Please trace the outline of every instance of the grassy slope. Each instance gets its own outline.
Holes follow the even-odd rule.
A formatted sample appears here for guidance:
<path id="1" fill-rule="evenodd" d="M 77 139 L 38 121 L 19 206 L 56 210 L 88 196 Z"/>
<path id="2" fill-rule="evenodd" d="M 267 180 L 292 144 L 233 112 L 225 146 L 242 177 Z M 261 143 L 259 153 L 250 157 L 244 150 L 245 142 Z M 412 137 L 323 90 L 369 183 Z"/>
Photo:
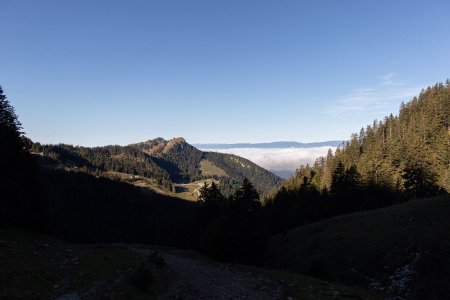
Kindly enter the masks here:
<path id="1" fill-rule="evenodd" d="M 42 299 L 57 298 L 61 296 L 94 299 L 151 299 L 158 297 L 167 298 L 167 293 L 176 285 L 183 287 L 182 296 L 196 297 L 202 286 L 191 288 L 199 282 L 191 282 L 179 275 L 186 273 L 185 264 L 178 265 L 167 261 L 167 257 L 180 257 L 174 261 L 189 262 L 194 268 L 201 264 L 205 273 L 194 274 L 205 282 L 215 281 L 214 274 L 218 277 L 231 273 L 246 281 L 241 285 L 255 284 L 255 280 L 262 280 L 258 284 L 250 288 L 256 291 L 264 291 L 275 285 L 281 287 L 284 298 L 299 299 L 380 299 L 376 296 L 358 289 L 350 288 L 301 275 L 284 272 L 264 270 L 252 267 L 227 264 L 212 261 L 194 251 L 152 246 L 135 245 L 79 244 L 67 243 L 47 236 L 21 231 L 0 229 L 0 299 Z M 235 294 L 241 291 L 240 281 L 231 277 L 229 286 L 233 286 L 234 291 L 228 291 Z M 159 251 L 159 257 L 166 261 L 167 265 L 162 267 L 150 256 L 155 250 Z M 223 287 L 209 284 L 203 287 L 217 292 L 217 296 L 223 296 Z M 140 270 L 142 266 L 153 274 L 153 280 L 149 280 Z M 142 289 L 142 280 L 147 284 L 146 289 Z"/>
<path id="2" fill-rule="evenodd" d="M 214 181 L 217 185 L 219 181 L 211 179 L 206 179 L 188 183 L 171 183 L 175 187 L 175 191 L 171 190 L 165 189 L 163 185 L 159 185 L 155 180 L 147 177 L 137 176 L 131 174 L 116 172 L 107 172 L 106 175 L 109 178 L 117 178 L 123 181 L 142 188 L 142 192 L 157 193 L 163 195 L 180 198 L 184 200 L 193 201 L 197 201 L 199 193 L 199 189 L 203 186 L 205 182 L 209 185 Z"/>
<path id="3" fill-rule="evenodd" d="M 64 295 L 68 296 L 76 294 L 83 298 L 95 299 L 100 297 L 145 299 L 149 295 L 155 295 L 164 291 L 170 279 L 170 274 L 164 270 L 160 270 L 154 266 L 147 266 L 157 279 L 149 289 L 144 291 L 133 282 L 138 269 L 146 263 L 145 257 L 138 255 L 124 246 L 114 245 L 94 245 L 65 243 L 50 237 L 27 232 L 12 230 L 0 230 L 0 299 L 49 299 Z"/>
<path id="4" fill-rule="evenodd" d="M 200 168 L 202 172 L 203 175 L 212 176 L 228 176 L 228 174 L 222 169 L 218 167 L 213 163 L 207 160 L 204 159 L 200 161 Z"/>
<path id="5" fill-rule="evenodd" d="M 410 299 L 442 299 L 450 296 L 450 237 L 450 196 L 444 196 L 415 201 L 377 210 L 356 213 L 338 217 L 297 228 L 272 238 L 267 263 L 272 267 L 308 274 L 348 284 L 355 284 L 380 290 L 389 295 L 406 297 Z"/>

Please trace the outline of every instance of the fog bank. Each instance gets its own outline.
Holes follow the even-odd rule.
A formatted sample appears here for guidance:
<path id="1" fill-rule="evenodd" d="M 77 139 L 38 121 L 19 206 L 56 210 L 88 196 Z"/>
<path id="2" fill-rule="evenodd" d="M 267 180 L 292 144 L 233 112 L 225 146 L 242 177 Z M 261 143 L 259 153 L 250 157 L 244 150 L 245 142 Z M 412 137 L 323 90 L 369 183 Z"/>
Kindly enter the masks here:
<path id="1" fill-rule="evenodd" d="M 275 173 L 282 177 L 287 177 L 295 173 L 295 171 L 300 165 L 313 164 L 316 158 L 321 156 L 325 156 L 330 148 L 334 151 L 337 147 L 322 146 L 324 147 L 302 148 L 240 148 L 218 149 L 202 149 L 205 151 L 225 153 L 234 154 L 246 158 L 262 167 Z"/>

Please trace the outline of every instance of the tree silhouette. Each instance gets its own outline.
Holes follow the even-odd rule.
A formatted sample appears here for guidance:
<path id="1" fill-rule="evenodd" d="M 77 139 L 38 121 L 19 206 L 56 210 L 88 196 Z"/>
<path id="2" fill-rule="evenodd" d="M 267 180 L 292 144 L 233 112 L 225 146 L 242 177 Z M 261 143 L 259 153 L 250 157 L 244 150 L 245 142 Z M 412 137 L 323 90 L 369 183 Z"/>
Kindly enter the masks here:
<path id="1" fill-rule="evenodd" d="M 15 226 L 36 227 L 39 215 L 42 211 L 41 203 L 39 198 L 37 176 L 35 166 L 30 156 L 25 148 L 28 143 L 25 143 L 21 131 L 22 128 L 14 109 L 7 98 L 0 85 L 0 176 L 1 192 L 2 196 L 0 202 L 0 224 L 4 225 Z"/>
<path id="2" fill-rule="evenodd" d="M 443 192 L 436 183 L 435 175 L 427 173 L 425 169 L 419 166 L 414 167 L 406 167 L 403 171 L 404 186 L 405 190 L 406 197 L 411 198 L 423 198 L 431 196 L 436 195 Z"/>
<path id="3" fill-rule="evenodd" d="M 11 166 L 11 159 L 15 158 L 23 152 L 23 143 L 21 137 L 22 132 L 21 131 L 22 128 L 14 109 L 10 104 L 3 91 L 2 87 L 0 85 L 0 139 L 2 142 L 0 145 L 0 160 L 2 168 L 7 168 Z"/>
<path id="4" fill-rule="evenodd" d="M 203 231 L 206 228 L 210 226 L 212 222 L 219 217 L 226 204 L 226 198 L 222 194 L 215 183 L 213 181 L 209 187 L 206 181 L 199 191 L 200 194 L 198 198 L 199 207 L 197 215 L 197 224 L 199 231 Z"/>
<path id="5" fill-rule="evenodd" d="M 220 213 L 217 217 L 211 218 L 208 226 L 204 226 L 204 231 L 201 237 L 201 246 L 204 251 L 218 259 L 246 263 L 255 263 L 261 258 L 268 241 L 268 232 L 265 227 L 266 221 L 264 218 L 259 196 L 252 184 L 245 178 L 243 184 L 228 201 L 224 201 L 225 205 L 220 206 Z M 211 187 L 203 188 L 200 196 L 203 203 L 203 209 L 210 212 L 205 206 L 209 202 L 216 204 L 217 199 L 220 199 L 220 194 L 212 184 Z"/>

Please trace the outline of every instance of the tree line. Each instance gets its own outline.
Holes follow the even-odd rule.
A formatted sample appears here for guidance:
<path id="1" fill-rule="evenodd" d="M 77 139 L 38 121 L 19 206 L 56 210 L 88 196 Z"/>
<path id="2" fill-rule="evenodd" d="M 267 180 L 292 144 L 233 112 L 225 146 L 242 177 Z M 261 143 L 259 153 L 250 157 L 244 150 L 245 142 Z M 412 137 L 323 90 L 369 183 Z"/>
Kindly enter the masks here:
<path id="1" fill-rule="evenodd" d="M 273 191 L 266 201 L 266 208 L 272 212 L 272 232 L 279 232 L 300 225 L 325 218 L 351 212 L 382 207 L 417 198 L 423 198 L 450 192 L 450 84 L 448 79 L 445 84 L 440 83 L 421 91 L 419 97 L 414 97 L 410 102 L 401 104 L 400 110 L 397 116 L 391 114 L 382 121 L 376 121 L 352 135 L 350 140 L 339 146 L 334 153 L 329 149 L 327 156 L 318 158 L 312 166 L 301 166 L 293 177 L 285 181 L 280 189 Z"/>

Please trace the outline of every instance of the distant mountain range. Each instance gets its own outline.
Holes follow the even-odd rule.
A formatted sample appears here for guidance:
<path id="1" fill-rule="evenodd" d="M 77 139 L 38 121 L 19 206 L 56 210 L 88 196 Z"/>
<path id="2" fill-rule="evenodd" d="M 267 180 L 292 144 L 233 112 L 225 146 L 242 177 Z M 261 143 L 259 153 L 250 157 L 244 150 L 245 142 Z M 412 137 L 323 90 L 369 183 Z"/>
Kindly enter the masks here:
<path id="1" fill-rule="evenodd" d="M 204 143 L 194 144 L 192 145 L 200 149 L 220 149 L 243 148 L 307 148 L 322 147 L 326 146 L 331 147 L 336 147 L 344 141 L 340 140 L 333 140 L 331 141 L 316 142 L 308 143 L 304 143 L 292 141 L 281 141 L 265 143 L 233 143 L 229 144 L 225 143 L 222 144 L 218 143 Z"/>

